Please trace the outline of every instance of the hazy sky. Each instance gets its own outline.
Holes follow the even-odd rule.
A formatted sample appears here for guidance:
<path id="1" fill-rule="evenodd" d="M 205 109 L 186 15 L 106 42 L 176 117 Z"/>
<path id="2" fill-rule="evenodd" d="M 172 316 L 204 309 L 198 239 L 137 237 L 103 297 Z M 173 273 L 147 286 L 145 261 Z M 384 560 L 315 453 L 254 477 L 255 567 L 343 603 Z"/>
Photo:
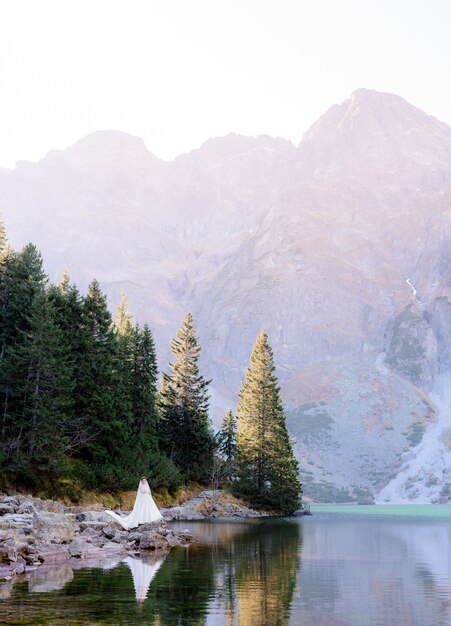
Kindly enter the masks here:
<path id="1" fill-rule="evenodd" d="M 263 133 L 288 138 L 297 144 L 305 130 L 332 104 L 344 100 L 355 88 L 364 87 L 397 93 L 429 113 L 451 124 L 451 0 L 10 0 L 0 0 L 0 166 L 11 167 L 18 159 L 37 160 L 52 148 L 64 148 L 96 129 L 119 129 L 143 137 L 149 150 L 166 159 L 199 146 L 207 138 L 234 132 L 252 135 Z"/>

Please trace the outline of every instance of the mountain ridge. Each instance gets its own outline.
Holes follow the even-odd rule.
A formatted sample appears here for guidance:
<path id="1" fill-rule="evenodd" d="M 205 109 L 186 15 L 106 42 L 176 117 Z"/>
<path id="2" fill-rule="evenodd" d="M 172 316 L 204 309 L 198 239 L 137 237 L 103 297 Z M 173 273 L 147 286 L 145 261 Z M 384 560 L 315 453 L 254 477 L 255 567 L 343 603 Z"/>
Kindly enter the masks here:
<path id="1" fill-rule="evenodd" d="M 98 131 L 63 151 L 51 151 L 42 161 L 0 173 L 0 206 L 14 247 L 32 240 L 42 249 L 47 269 L 54 281 L 66 265 L 83 290 L 94 276 L 100 280 L 114 307 L 124 288 L 137 318 L 153 327 L 161 364 L 166 360 L 169 341 L 188 307 L 198 321 L 206 376 L 214 378 L 213 411 L 217 419 L 235 399 L 256 333 L 264 326 L 270 334 L 282 387 L 289 401 L 291 431 L 298 436 L 301 459 L 310 453 L 301 441 L 304 435 L 317 450 L 312 458 L 316 464 L 307 488 L 314 494 L 340 494 L 345 480 L 352 486 L 349 497 L 378 493 L 396 469 L 396 459 L 412 447 L 412 433 L 427 427 L 433 417 L 423 399 L 432 390 L 437 372 L 451 368 L 450 308 L 451 158 L 451 128 L 394 95 L 358 89 L 342 105 L 334 105 L 307 131 L 298 147 L 285 140 L 264 135 L 255 138 L 234 134 L 209 140 L 197 149 L 165 162 L 154 156 L 140 139 L 117 131 Z M 344 434 L 346 405 L 359 424 L 362 447 L 379 466 L 377 479 L 351 463 L 343 467 L 344 477 L 331 482 L 334 453 L 351 449 L 340 437 L 340 422 Z M 333 425 L 333 447 L 323 431 L 314 432 L 309 405 L 322 402 L 323 421 Z M 375 429 L 374 406 L 384 407 L 386 427 L 392 420 L 395 431 Z M 324 382 L 324 390 L 311 383 L 311 370 Z M 335 400 L 325 392 L 328 385 L 336 391 Z M 343 367 L 349 369 L 349 376 L 338 374 Z M 317 466 L 322 454 L 325 470 Z"/>

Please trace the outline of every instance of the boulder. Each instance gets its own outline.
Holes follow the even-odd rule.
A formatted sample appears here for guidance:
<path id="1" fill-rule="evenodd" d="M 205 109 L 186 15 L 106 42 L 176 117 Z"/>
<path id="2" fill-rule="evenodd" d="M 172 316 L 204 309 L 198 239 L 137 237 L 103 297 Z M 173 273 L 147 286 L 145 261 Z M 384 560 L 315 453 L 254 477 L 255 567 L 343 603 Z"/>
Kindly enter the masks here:
<path id="1" fill-rule="evenodd" d="M 12 507 L 15 510 L 20 504 L 18 497 L 14 496 L 1 496 L 0 499 L 0 503 L 5 504 Z"/>
<path id="2" fill-rule="evenodd" d="M 86 527 L 81 531 L 80 536 L 83 540 L 89 542 L 95 539 L 99 539 L 101 537 L 101 533 L 98 529 L 90 527 Z"/>
<path id="3" fill-rule="evenodd" d="M 27 532 L 33 532 L 33 519 L 31 514 L 19 514 L 13 513 L 3 515 L 0 519 L 0 527 L 3 529 L 7 529 L 9 528 L 17 530 L 23 530 Z"/>
<path id="4" fill-rule="evenodd" d="M 167 525 L 165 520 L 157 520 L 157 521 L 144 524 L 141 524 L 136 528 L 134 530 L 141 533 L 151 531 L 156 531 L 160 529 L 161 528 L 167 528 Z"/>
<path id="5" fill-rule="evenodd" d="M 108 558 L 111 555 L 124 554 L 125 556 L 126 551 L 125 546 L 121 544 L 111 541 L 104 543 L 102 549 L 104 558 Z"/>
<path id="6" fill-rule="evenodd" d="M 16 562 L 17 558 L 17 550 L 13 542 L 9 543 L 3 541 L 0 545 L 0 563 L 4 563 L 8 564 L 9 563 Z M 7 540 L 10 541 L 12 540 Z"/>
<path id="7" fill-rule="evenodd" d="M 161 535 L 154 531 L 146 531 L 141 534 L 139 541 L 139 549 L 144 551 L 149 550 L 161 550 L 159 549 L 167 550 L 171 545 L 167 538 Z"/>
<path id="8" fill-rule="evenodd" d="M 104 512 L 94 511 L 85 511 L 75 515 L 79 522 L 88 522 L 105 523 L 105 525 L 113 525 L 113 520 L 111 516 Z"/>
<path id="9" fill-rule="evenodd" d="M 2 516 L 6 514 L 9 514 L 14 513 L 14 508 L 10 505 L 9 504 L 0 502 L 0 516 Z"/>
<path id="10" fill-rule="evenodd" d="M 25 500 L 17 507 L 15 512 L 18 514 L 33 514 L 36 510 L 35 506 L 33 504 L 30 500 Z"/>
<path id="11" fill-rule="evenodd" d="M 67 548 L 60 545 L 55 544 L 41 543 L 36 546 L 36 556 L 38 561 L 46 564 L 61 563 L 69 560 L 70 554 Z"/>
<path id="12" fill-rule="evenodd" d="M 205 515 L 198 511 L 193 508 L 184 506 L 178 506 L 168 509 L 162 510 L 162 514 L 165 519 L 169 521 L 175 520 L 179 520 L 192 521 L 201 520 L 205 519 Z"/>
<path id="13" fill-rule="evenodd" d="M 99 559 L 99 560 L 103 557 L 104 553 L 101 547 L 96 546 L 91 543 L 86 542 L 77 540 L 68 545 L 68 550 L 71 557 L 79 559 Z"/>
<path id="14" fill-rule="evenodd" d="M 181 530 L 183 531 L 178 532 L 178 537 L 180 538 L 186 542 L 192 542 L 194 541 L 194 537 L 192 534 L 188 529 Z"/>
<path id="15" fill-rule="evenodd" d="M 41 511 L 35 511 L 33 515 L 33 527 L 36 538 L 47 543 L 68 543 L 72 541 L 74 537 L 76 528 L 75 524 L 66 518 L 64 514 L 56 513 L 49 513 Z"/>

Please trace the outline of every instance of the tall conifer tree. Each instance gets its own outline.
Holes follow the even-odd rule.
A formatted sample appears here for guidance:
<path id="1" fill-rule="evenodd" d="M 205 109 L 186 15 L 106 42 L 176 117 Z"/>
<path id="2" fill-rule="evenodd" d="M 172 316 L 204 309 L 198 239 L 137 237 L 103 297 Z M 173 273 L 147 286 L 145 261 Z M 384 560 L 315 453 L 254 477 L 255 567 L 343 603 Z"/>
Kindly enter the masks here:
<path id="1" fill-rule="evenodd" d="M 68 447 L 67 427 L 74 388 L 70 347 L 56 322 L 54 309 L 45 292 L 38 292 L 35 297 L 28 312 L 28 329 L 20 332 L 18 339 L 10 351 L 7 367 L 10 371 L 10 376 L 14 378 L 14 403 L 10 403 L 15 415 L 10 415 L 10 426 L 13 430 L 12 437 L 18 444 L 15 457 L 17 468 L 20 472 L 25 470 L 29 476 L 41 472 L 54 475 L 58 473 L 60 462 Z"/>
<path id="2" fill-rule="evenodd" d="M 30 327 L 30 312 L 36 296 L 43 294 L 46 287 L 47 279 L 43 270 L 41 255 L 33 244 L 28 244 L 18 253 L 9 251 L 2 261 L 2 269 L 0 277 L 0 439 L 5 439 L 8 426 L 8 420 L 14 420 L 20 409 L 20 397 L 15 391 L 16 382 L 11 360 L 14 349 L 20 345 Z"/>
<path id="3" fill-rule="evenodd" d="M 154 340 L 150 329 L 146 323 L 142 330 L 136 325 L 134 331 L 134 339 L 135 337 L 133 356 L 132 385 L 132 406 L 134 418 L 134 433 L 141 441 L 145 442 L 145 447 L 152 451 L 158 447 L 158 424 L 159 418 L 157 404 L 157 384 L 158 370 Z"/>
<path id="4" fill-rule="evenodd" d="M 220 431 L 217 435 L 218 449 L 226 461 L 232 463 L 235 461 L 236 451 L 236 442 L 237 420 L 231 409 L 229 409 L 223 419 Z"/>
<path id="5" fill-rule="evenodd" d="M 116 347 L 111 316 L 107 306 L 106 299 L 100 288 L 98 281 L 94 280 L 90 285 L 86 296 L 83 302 L 81 326 L 81 354 L 78 386 L 77 409 L 78 413 L 84 417 L 92 429 L 95 438 L 84 451 L 84 455 L 89 461 L 99 465 L 106 464 L 112 460 L 117 449 L 117 439 L 122 436 L 122 423 L 117 421 L 115 412 L 113 367 Z"/>
<path id="6" fill-rule="evenodd" d="M 266 332 L 262 331 L 257 338 L 252 351 L 250 362 L 240 394 L 238 410 L 237 453 L 237 479 L 234 484 L 234 492 L 260 504 L 268 505 L 286 513 L 290 513 L 297 509 L 300 503 L 302 488 L 299 478 L 299 470 L 286 427 L 277 378 L 274 373 L 275 369 L 273 355 Z"/>
<path id="7" fill-rule="evenodd" d="M 174 362 L 170 364 L 172 371 L 164 374 L 160 395 L 161 423 L 161 438 L 163 450 L 183 472 L 186 480 L 202 481 L 207 479 L 213 463 L 214 439 L 208 414 L 209 398 L 207 391 L 209 382 L 199 372 L 199 359 L 201 350 L 192 316 L 188 311 L 180 328 L 171 343 L 171 350 L 175 358 Z"/>

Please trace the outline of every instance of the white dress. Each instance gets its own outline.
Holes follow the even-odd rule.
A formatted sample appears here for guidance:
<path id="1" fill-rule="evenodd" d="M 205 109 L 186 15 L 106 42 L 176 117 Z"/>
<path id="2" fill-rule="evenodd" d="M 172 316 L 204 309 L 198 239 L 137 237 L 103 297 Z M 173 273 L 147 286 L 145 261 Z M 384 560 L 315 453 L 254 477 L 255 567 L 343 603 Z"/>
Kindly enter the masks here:
<path id="1" fill-rule="evenodd" d="M 152 497 L 150 488 L 148 484 L 147 480 L 141 480 L 139 484 L 135 502 L 132 512 L 128 516 L 122 517 L 110 510 L 104 512 L 113 517 L 124 529 L 128 530 L 136 527 L 141 524 L 149 523 L 163 519 L 161 514 Z"/>

